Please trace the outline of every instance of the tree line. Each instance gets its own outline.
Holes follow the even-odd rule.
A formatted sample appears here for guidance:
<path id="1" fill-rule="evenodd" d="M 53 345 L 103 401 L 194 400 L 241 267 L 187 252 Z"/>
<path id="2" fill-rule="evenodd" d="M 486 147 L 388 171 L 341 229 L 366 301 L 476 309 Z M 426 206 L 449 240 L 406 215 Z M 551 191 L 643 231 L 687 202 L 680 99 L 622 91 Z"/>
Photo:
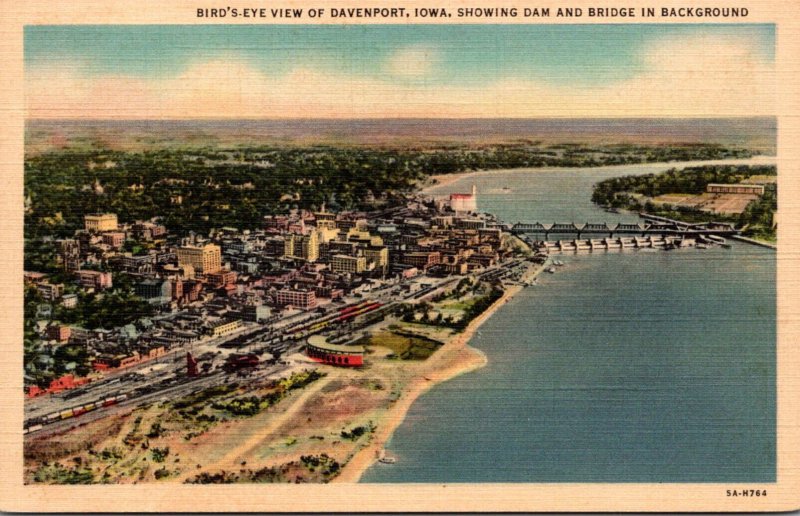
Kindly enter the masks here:
<path id="1" fill-rule="evenodd" d="M 595 184 L 592 196 L 592 202 L 605 207 L 624 209 L 643 212 L 689 222 L 699 222 L 720 221 L 731 222 L 742 228 L 745 235 L 771 240 L 775 240 L 774 215 L 777 210 L 777 183 L 765 183 L 765 193 L 757 199 L 750 202 L 740 215 L 730 214 L 710 213 L 690 206 L 680 206 L 668 203 L 655 203 L 650 199 L 667 194 L 691 194 L 698 195 L 704 193 L 708 184 L 733 184 L 746 182 L 754 176 L 777 176 L 777 168 L 773 165 L 710 165 L 678 169 L 674 168 L 658 174 L 633 175 L 608 179 Z"/>

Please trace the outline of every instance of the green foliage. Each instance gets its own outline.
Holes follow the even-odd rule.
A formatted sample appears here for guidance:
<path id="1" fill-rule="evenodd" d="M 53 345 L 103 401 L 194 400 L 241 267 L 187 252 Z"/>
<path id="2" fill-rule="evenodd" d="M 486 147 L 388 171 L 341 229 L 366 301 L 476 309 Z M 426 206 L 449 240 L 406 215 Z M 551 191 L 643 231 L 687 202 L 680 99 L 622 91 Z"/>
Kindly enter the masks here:
<path id="1" fill-rule="evenodd" d="M 356 440 L 367 432 L 367 428 L 363 426 L 359 426 L 354 428 L 349 431 L 342 430 L 340 434 L 342 438 L 355 441 Z"/>
<path id="2" fill-rule="evenodd" d="M 164 434 L 164 430 L 159 422 L 154 422 L 151 427 L 148 433 L 146 434 L 148 438 L 157 438 Z"/>
<path id="3" fill-rule="evenodd" d="M 325 203 L 346 208 L 367 207 L 370 198 L 384 194 L 388 200 L 399 192 L 408 192 L 423 175 L 423 166 L 411 164 L 411 157 L 395 151 L 313 147 L 309 148 L 268 148 L 243 150 L 241 161 L 231 161 L 229 153 L 198 150 L 163 150 L 139 153 L 112 151 L 54 152 L 30 158 L 25 163 L 25 194 L 30 195 L 33 205 L 25 220 L 25 233 L 27 240 L 50 235 L 64 238 L 83 226 L 83 214 L 108 211 L 116 213 L 123 223 L 160 216 L 171 231 L 180 235 L 192 231 L 205 234 L 213 227 L 232 226 L 251 229 L 259 226 L 264 215 L 280 212 L 295 204 L 300 207 L 317 208 Z M 103 187 L 103 194 L 96 194 L 90 189 L 96 179 Z M 50 220 L 59 212 L 64 222 L 54 225 Z M 113 161 L 113 168 L 89 165 Z M 179 204 L 170 201 L 178 195 L 185 199 Z M 130 186 L 140 184 L 144 189 L 131 190 Z"/>
<path id="4" fill-rule="evenodd" d="M 293 373 L 290 377 L 282 379 L 274 383 L 274 390 L 261 396 L 247 396 L 225 400 L 216 401 L 212 404 L 212 408 L 219 410 L 223 410 L 235 416 L 251 417 L 257 414 L 262 410 L 276 404 L 286 397 L 289 391 L 302 388 L 324 376 L 316 370 Z"/>
<path id="5" fill-rule="evenodd" d="M 323 453 L 320 455 L 307 455 L 301 456 L 300 461 L 303 465 L 311 471 L 321 470 L 321 473 L 325 476 L 330 476 L 338 474 L 342 466 L 334 459 Z"/>
<path id="6" fill-rule="evenodd" d="M 153 461 L 159 463 L 164 462 L 167 456 L 169 455 L 170 451 L 169 447 L 159 448 L 155 447 L 150 450 L 151 452 L 151 456 Z"/>
<path id="7" fill-rule="evenodd" d="M 774 215 L 777 210 L 777 185 L 773 184 L 766 185 L 765 194 L 757 200 L 750 203 L 740 217 L 739 224 L 745 228 L 743 233 L 747 236 L 761 239 L 774 241 L 776 238 L 776 232 L 774 226 Z"/>
<path id="8" fill-rule="evenodd" d="M 678 193 L 702 194 L 709 183 L 730 184 L 744 182 L 752 176 L 777 176 L 777 168 L 773 165 L 756 166 L 738 165 L 718 165 L 712 166 L 689 167 L 681 170 L 671 169 L 663 173 L 621 177 L 608 179 L 596 184 L 592 196 L 592 202 L 606 206 L 644 212 L 669 218 L 691 222 L 725 221 L 738 224 L 745 235 L 774 241 L 775 233 L 773 226 L 774 213 L 777 209 L 777 184 L 765 184 L 765 194 L 758 199 L 751 202 L 740 216 L 734 216 L 710 213 L 689 207 L 664 204 L 660 205 L 647 201 L 643 204 L 631 194 L 637 194 L 649 197 Z"/>
<path id="9" fill-rule="evenodd" d="M 500 288 L 494 287 L 488 294 L 481 297 L 465 310 L 464 314 L 461 319 L 460 319 L 452 325 L 458 329 L 463 329 L 474 319 L 485 311 L 504 294 Z"/>
<path id="10" fill-rule="evenodd" d="M 191 394 L 181 398 L 173 403 L 173 408 L 178 409 L 183 409 L 202 404 L 215 397 L 230 393 L 238 389 L 238 383 L 232 383 L 230 384 L 224 384 L 205 389 L 196 393 Z"/>
<path id="11" fill-rule="evenodd" d="M 326 146 L 278 148 L 274 147 L 248 148 L 237 151 L 197 149 L 173 150 L 167 149 L 137 153 L 116 151 L 59 151 L 28 158 L 25 163 L 24 190 L 32 201 L 32 208 L 25 216 L 25 236 L 28 241 L 44 236 L 67 237 L 83 226 L 83 214 L 108 211 L 116 213 L 123 223 L 160 216 L 171 232 L 182 235 L 192 231 L 205 235 L 213 227 L 232 226 L 251 229 L 259 226 L 264 215 L 285 211 L 287 207 L 318 208 L 322 203 L 341 208 L 365 208 L 374 206 L 373 197 L 379 197 L 378 203 L 387 203 L 408 191 L 429 174 L 442 174 L 474 170 L 553 166 L 590 166 L 665 161 L 711 159 L 752 156 L 753 152 L 714 145 L 676 145 L 654 146 L 617 145 L 603 146 L 562 145 L 546 148 L 534 142 L 476 147 L 455 146 L 421 150 L 404 150 Z M 47 271 L 53 268 L 52 253 L 26 253 L 26 269 Z M 99 195 L 91 189 L 96 180 L 103 186 L 103 192 Z M 170 202 L 177 196 L 183 196 L 182 204 Z M 142 185 L 142 189 L 130 189 L 134 185 Z"/>
<path id="12" fill-rule="evenodd" d="M 773 176 L 777 175 L 776 167 L 771 165 L 758 166 L 738 165 L 717 165 L 709 166 L 690 167 L 678 170 L 674 168 L 659 174 L 634 175 L 607 179 L 596 184 L 592 196 L 592 201 L 597 204 L 615 207 L 627 207 L 630 201 L 625 194 L 636 193 L 651 197 L 674 193 L 699 194 L 703 193 L 709 183 L 728 184 L 739 183 L 754 175 L 764 175 Z"/>
<path id="13" fill-rule="evenodd" d="M 481 296 L 465 306 L 462 317 L 454 321 L 452 317 L 445 317 L 440 314 L 432 319 L 429 315 L 429 311 L 433 309 L 430 303 L 424 302 L 416 306 L 408 304 L 401 305 L 395 312 L 405 322 L 416 322 L 429 325 L 443 327 L 449 327 L 458 330 L 463 330 L 471 321 L 482 313 L 498 299 L 503 295 L 503 290 L 497 286 L 493 286 L 489 292 Z M 421 317 L 417 321 L 416 314 L 421 311 Z"/>
<path id="14" fill-rule="evenodd" d="M 294 373 L 287 379 L 283 379 L 278 383 L 288 390 L 293 390 L 303 388 L 313 382 L 325 376 L 325 374 L 316 370 L 305 371 Z"/>
<path id="15" fill-rule="evenodd" d="M 105 448 L 99 453 L 100 457 L 104 460 L 118 460 L 124 457 L 125 453 L 123 450 L 115 446 L 109 448 Z"/>
<path id="16" fill-rule="evenodd" d="M 219 410 L 224 410 L 235 416 L 243 416 L 248 417 L 256 415 L 262 408 L 266 408 L 270 404 L 266 402 L 262 405 L 262 400 L 257 396 L 249 396 L 230 400 L 218 401 L 212 404 L 212 408 Z"/>
<path id="17" fill-rule="evenodd" d="M 34 481 L 38 483 L 55 484 L 90 484 L 94 483 L 94 475 L 90 469 L 83 468 L 78 465 L 68 468 L 59 463 L 49 464 L 45 463 L 36 470 L 33 476 Z"/>

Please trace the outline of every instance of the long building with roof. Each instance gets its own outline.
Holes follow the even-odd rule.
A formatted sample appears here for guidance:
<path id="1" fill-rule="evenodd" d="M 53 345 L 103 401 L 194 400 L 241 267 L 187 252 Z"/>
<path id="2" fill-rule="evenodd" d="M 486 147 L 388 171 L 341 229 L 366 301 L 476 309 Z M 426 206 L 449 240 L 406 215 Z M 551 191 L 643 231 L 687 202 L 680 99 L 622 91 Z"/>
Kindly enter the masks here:
<path id="1" fill-rule="evenodd" d="M 327 364 L 346 367 L 359 367 L 363 365 L 363 357 L 366 349 L 362 346 L 339 345 L 328 343 L 324 337 L 318 335 L 314 335 L 308 338 L 308 342 L 306 346 L 306 353 L 308 357 L 315 361 Z"/>

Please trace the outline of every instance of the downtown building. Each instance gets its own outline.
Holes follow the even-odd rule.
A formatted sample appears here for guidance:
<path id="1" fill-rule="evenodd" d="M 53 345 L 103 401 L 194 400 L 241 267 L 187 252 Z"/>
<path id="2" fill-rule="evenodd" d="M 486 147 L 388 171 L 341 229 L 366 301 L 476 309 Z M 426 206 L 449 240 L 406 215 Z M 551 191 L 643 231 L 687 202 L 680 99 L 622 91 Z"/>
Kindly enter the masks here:
<path id="1" fill-rule="evenodd" d="M 319 259 L 320 252 L 319 237 L 317 231 L 310 231 L 307 235 L 292 233 L 285 235 L 284 240 L 284 257 L 299 259 L 309 262 L 313 262 Z"/>
<path id="2" fill-rule="evenodd" d="M 100 213 L 96 214 L 88 214 L 84 216 L 85 231 L 95 232 L 116 231 L 118 228 L 118 222 L 117 215 L 112 213 Z"/>
<path id="3" fill-rule="evenodd" d="M 86 288 L 105 289 L 113 287 L 112 276 L 111 272 L 104 272 L 92 270 L 76 270 L 75 275 L 77 281 L 82 287 Z"/>
<path id="4" fill-rule="evenodd" d="M 281 307 L 290 306 L 297 308 L 306 310 L 315 308 L 317 306 L 316 295 L 313 290 L 305 290 L 288 288 L 284 288 L 276 292 L 276 304 Z"/>
<path id="5" fill-rule="evenodd" d="M 221 249 L 218 245 L 212 244 L 207 244 L 201 247 L 193 246 L 179 247 L 176 252 L 179 267 L 190 265 L 196 272 L 206 274 L 218 272 L 222 268 L 221 255 Z"/>

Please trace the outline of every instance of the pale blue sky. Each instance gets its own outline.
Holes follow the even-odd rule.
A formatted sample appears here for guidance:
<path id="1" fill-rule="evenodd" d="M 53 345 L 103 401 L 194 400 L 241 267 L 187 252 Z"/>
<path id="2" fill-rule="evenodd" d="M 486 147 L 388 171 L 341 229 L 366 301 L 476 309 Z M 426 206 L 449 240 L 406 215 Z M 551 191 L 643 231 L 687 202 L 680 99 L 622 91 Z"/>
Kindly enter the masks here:
<path id="1" fill-rule="evenodd" d="M 572 25 L 532 24 L 528 25 L 339 25 L 33 26 L 25 27 L 26 114 L 35 118 L 151 118 L 464 117 L 520 117 L 774 116 L 775 25 L 647 24 Z"/>
<path id="2" fill-rule="evenodd" d="M 210 25 L 174 26 L 31 26 L 25 28 L 25 62 L 28 67 L 53 63 L 79 62 L 83 74 L 116 74 L 160 78 L 176 75 L 195 62 L 221 57 L 237 57 L 245 60 L 253 67 L 271 75 L 286 73 L 298 65 L 368 76 L 385 76 L 381 65 L 399 48 L 414 46 L 436 50 L 436 63 L 425 79 L 427 83 L 457 83 L 494 80 L 498 78 L 530 79 L 555 83 L 605 84 L 629 78 L 642 70 L 641 49 L 661 39 L 695 36 L 733 36 L 751 40 L 765 62 L 774 60 L 774 25 L 663 25 L 621 24 L 617 25 L 421 25 L 386 26 L 366 25 L 332 26 Z"/>

